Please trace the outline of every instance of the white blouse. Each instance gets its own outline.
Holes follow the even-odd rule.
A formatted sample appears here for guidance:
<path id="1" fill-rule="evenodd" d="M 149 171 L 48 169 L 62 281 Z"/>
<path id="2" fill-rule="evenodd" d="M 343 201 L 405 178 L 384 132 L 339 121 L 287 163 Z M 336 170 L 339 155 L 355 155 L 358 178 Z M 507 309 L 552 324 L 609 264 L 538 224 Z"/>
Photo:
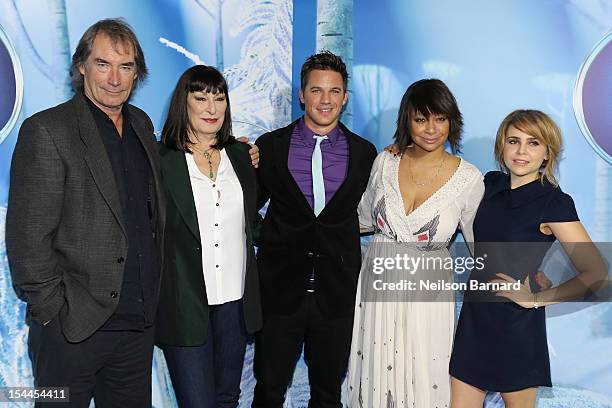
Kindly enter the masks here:
<path id="1" fill-rule="evenodd" d="M 243 193 L 240 183 L 226 152 L 224 148 L 220 152 L 220 162 L 216 181 L 212 180 L 202 173 L 195 162 L 193 155 L 189 153 L 185 153 L 196 209 L 202 247 L 202 264 L 208 302 L 209 305 L 217 305 L 240 299 L 243 297 L 246 266 L 246 240 Z"/>

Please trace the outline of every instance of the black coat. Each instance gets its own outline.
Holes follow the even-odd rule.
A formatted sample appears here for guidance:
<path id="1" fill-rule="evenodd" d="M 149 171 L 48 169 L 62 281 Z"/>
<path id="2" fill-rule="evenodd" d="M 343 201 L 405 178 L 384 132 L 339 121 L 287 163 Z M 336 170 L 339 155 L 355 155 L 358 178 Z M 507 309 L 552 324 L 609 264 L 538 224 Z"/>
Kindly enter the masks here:
<path id="1" fill-rule="evenodd" d="M 161 171 L 167 198 L 167 219 L 162 280 L 156 325 L 156 343 L 178 346 L 196 346 L 203 345 L 207 339 L 208 316 L 207 297 L 202 265 L 201 244 L 196 210 L 186 161 L 183 152 L 169 149 L 161 144 L 160 149 Z M 256 176 L 248 151 L 248 144 L 233 141 L 224 147 L 236 173 L 243 191 L 247 254 L 245 285 L 243 300 L 245 327 L 251 333 L 259 329 L 262 324 L 259 287 L 252 232 L 256 216 Z"/>
<path id="2" fill-rule="evenodd" d="M 257 258 L 264 314 L 291 314 L 297 310 L 306 292 L 308 278 L 314 267 L 316 283 L 315 297 L 322 314 L 328 318 L 349 316 L 353 313 L 355 296 L 361 261 L 360 241 L 357 208 L 368 181 L 371 167 L 376 156 L 376 149 L 370 142 L 351 132 L 341 124 L 341 128 L 348 140 L 349 160 L 346 179 L 317 218 L 289 171 L 287 164 L 290 138 L 297 121 L 286 127 L 263 135 L 255 142 L 260 150 L 260 162 L 258 177 L 260 190 L 258 195 L 259 207 L 270 199 L 258 242 L 259 250 Z"/>

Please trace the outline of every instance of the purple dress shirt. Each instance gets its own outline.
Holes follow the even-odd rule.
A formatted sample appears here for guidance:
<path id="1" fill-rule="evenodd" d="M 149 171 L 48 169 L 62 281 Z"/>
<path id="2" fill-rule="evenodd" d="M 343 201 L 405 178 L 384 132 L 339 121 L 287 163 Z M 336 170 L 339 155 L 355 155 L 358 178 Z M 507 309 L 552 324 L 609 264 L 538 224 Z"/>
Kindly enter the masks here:
<path id="1" fill-rule="evenodd" d="M 288 168 L 290 172 L 310 206 L 314 208 L 311 161 L 315 145 L 314 132 L 306 126 L 303 117 L 292 132 L 288 156 Z M 338 125 L 326 135 L 329 139 L 321 141 L 321 147 L 323 166 L 323 175 L 325 190 L 325 200 L 326 206 L 346 178 L 348 166 L 348 140 Z"/>

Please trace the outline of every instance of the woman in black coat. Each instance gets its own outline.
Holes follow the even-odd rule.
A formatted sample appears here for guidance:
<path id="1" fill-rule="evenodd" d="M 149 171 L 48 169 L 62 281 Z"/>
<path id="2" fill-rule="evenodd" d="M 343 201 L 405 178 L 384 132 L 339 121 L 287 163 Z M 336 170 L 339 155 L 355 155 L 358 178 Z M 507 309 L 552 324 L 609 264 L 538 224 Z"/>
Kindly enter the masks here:
<path id="1" fill-rule="evenodd" d="M 198 65 L 188 69 L 179 80 L 173 94 L 168 116 L 162 131 L 161 168 L 168 201 L 165 234 L 164 264 L 157 321 L 156 342 L 163 349 L 178 402 L 181 407 L 237 407 L 239 398 L 242 367 L 248 334 L 258 330 L 262 325 L 258 280 L 252 237 L 253 223 L 256 217 L 256 174 L 251 162 L 248 145 L 235 140 L 232 135 L 230 106 L 227 84 L 221 73 L 212 67 Z"/>

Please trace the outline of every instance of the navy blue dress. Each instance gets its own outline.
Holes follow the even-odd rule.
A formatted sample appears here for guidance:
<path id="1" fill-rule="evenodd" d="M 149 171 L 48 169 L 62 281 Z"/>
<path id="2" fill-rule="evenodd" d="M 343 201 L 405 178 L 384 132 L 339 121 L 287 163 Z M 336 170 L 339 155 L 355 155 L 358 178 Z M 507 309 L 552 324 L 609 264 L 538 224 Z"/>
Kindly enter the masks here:
<path id="1" fill-rule="evenodd" d="M 495 297 L 489 292 L 480 292 L 467 290 L 458 323 L 450 364 L 450 375 L 481 390 L 511 392 L 538 386 L 551 386 L 549 357 L 547 345 L 544 308 L 526 309 L 504 298 Z M 473 270 L 470 278 L 484 283 L 496 278 L 495 273 L 501 272 L 523 281 L 529 276 L 532 291 L 538 291 L 534 278 L 545 254 L 555 240 L 555 236 L 543 234 L 540 230 L 540 223 L 578 221 L 578 217 L 571 197 L 546 181 L 542 184 L 539 179 L 515 189 L 510 189 L 510 176 L 500 172 L 490 172 L 485 175 L 485 193 L 476 215 L 474 223 L 475 256 L 487 255 L 484 269 L 479 271 Z"/>

